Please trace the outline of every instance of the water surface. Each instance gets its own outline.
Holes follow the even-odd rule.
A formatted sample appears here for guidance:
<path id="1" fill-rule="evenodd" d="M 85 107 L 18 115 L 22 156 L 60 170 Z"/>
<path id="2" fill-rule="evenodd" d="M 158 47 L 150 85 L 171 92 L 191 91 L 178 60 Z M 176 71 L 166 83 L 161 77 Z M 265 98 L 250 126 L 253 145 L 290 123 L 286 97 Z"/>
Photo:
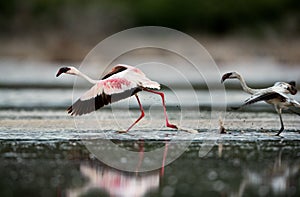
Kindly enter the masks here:
<path id="1" fill-rule="evenodd" d="M 178 131 L 166 128 L 160 97 L 141 92 L 140 97 L 145 109 L 146 115 L 128 134 L 120 134 L 116 131 L 125 129 L 141 115 L 134 97 L 117 103 L 86 116 L 72 118 L 64 110 L 90 86 L 82 83 L 73 95 L 73 77 L 66 77 L 58 79 L 54 77 L 58 68 L 51 64 L 11 61 L 0 61 L 0 80 L 0 196 L 161 196 L 165 197 L 172 196 L 300 196 L 300 182 L 299 178 L 300 158 L 300 125 L 299 116 L 285 112 L 283 118 L 286 128 L 281 137 L 275 136 L 280 126 L 278 116 L 272 107 L 264 103 L 260 103 L 239 111 L 231 111 L 230 107 L 240 105 L 249 95 L 242 92 L 239 85 L 232 89 L 226 89 L 226 95 L 220 85 L 220 79 L 210 78 L 211 71 L 207 70 L 206 76 L 213 89 L 208 90 L 204 80 L 192 70 L 186 70 L 191 87 L 187 88 L 175 77 L 164 77 L 165 73 L 153 72 L 149 68 L 144 71 L 163 84 L 171 84 L 174 89 L 162 88 L 166 95 L 166 102 L 170 121 L 181 127 Z M 126 160 L 126 155 L 120 156 L 120 162 L 133 168 L 130 172 L 116 169 L 104 163 L 86 145 L 90 140 L 98 143 L 97 147 L 108 155 L 112 154 L 113 145 L 137 153 L 138 160 Z M 272 85 L 275 80 L 296 79 L 299 68 L 294 66 L 289 71 L 273 66 L 273 74 L 266 77 L 264 75 L 257 79 L 257 69 L 262 65 L 254 66 L 250 72 L 244 70 L 250 83 L 260 87 Z M 157 169 L 146 172 L 139 172 L 152 161 L 147 158 L 146 153 L 160 148 L 164 151 L 156 155 Z M 172 145 L 187 145 L 182 155 L 169 164 L 167 159 L 173 154 Z M 219 134 L 220 119 L 228 134 Z M 198 134 L 188 134 L 185 130 L 197 130 Z M 224 72 L 232 69 L 223 67 Z M 299 96 L 294 97 L 299 100 Z"/>

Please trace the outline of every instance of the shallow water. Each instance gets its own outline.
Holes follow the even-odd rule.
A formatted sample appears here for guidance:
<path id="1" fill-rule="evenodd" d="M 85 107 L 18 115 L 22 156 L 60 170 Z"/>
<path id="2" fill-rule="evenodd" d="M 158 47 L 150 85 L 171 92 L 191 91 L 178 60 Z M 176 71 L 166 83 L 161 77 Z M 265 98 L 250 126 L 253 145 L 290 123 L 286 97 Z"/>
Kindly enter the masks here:
<path id="1" fill-rule="evenodd" d="M 170 196 L 299 196 L 300 180 L 300 121 L 298 116 L 285 112 L 283 116 L 286 130 L 282 132 L 281 137 L 275 136 L 280 126 L 278 116 L 270 105 L 260 103 L 239 111 L 227 110 L 233 106 L 238 106 L 249 96 L 240 90 L 239 86 L 235 89 L 226 89 L 226 96 L 221 88 L 208 90 L 204 82 L 197 73 L 187 70 L 192 88 L 187 88 L 171 75 L 166 79 L 163 73 L 151 73 L 164 84 L 172 84 L 175 88 L 171 90 L 164 88 L 170 121 L 179 126 L 180 130 L 166 129 L 160 98 L 146 93 L 140 93 L 141 100 L 145 108 L 146 116 L 127 134 L 121 134 L 116 131 L 125 130 L 140 114 L 136 101 L 132 98 L 112 105 L 89 115 L 73 118 L 68 115 L 65 110 L 72 102 L 74 78 L 65 77 L 59 80 L 54 75 L 58 68 L 44 63 L 42 73 L 40 63 L 31 63 L 11 61 L 0 61 L 0 88 L 0 196 Z M 258 85 L 270 85 L 275 80 L 286 77 L 293 78 L 297 77 L 298 66 L 292 69 L 296 72 L 283 73 L 280 67 L 274 67 L 274 75 L 257 79 L 256 72 L 250 72 L 250 83 Z M 74 99 L 89 88 L 82 84 L 74 94 Z M 207 77 L 215 88 L 220 84 L 219 79 L 212 79 L 208 69 Z M 220 118 L 228 134 L 219 134 Z M 127 150 L 126 154 L 118 155 L 116 150 Z M 113 156 L 113 163 L 107 162 L 107 156 Z M 200 133 L 192 134 L 185 131 L 196 131 Z"/>
<path id="2" fill-rule="evenodd" d="M 190 145 L 187 151 L 172 163 L 161 169 L 148 172 L 127 172 L 114 169 L 106 165 L 94 158 L 80 141 L 34 141 L 5 141 L 1 140 L 0 183 L 0 196 L 7 196 L 115 196 L 228 196 L 299 196 L 300 176 L 300 148 L 299 143 L 282 141 L 244 142 L 229 141 L 216 143 L 209 153 L 203 157 L 199 157 L 199 152 L 202 142 L 195 142 Z M 156 146 L 161 146 L 164 142 L 154 142 L 144 142 L 145 152 L 150 143 L 152 148 Z M 131 147 L 132 141 L 126 141 L 122 144 Z M 106 151 L 109 152 L 109 147 L 105 147 Z"/>
<path id="3" fill-rule="evenodd" d="M 0 138 L 1 142 L 0 151 L 0 196 L 113 196 L 249 196 L 298 196 L 300 192 L 300 139 L 299 128 L 300 121 L 293 114 L 284 114 L 286 129 L 280 137 L 274 136 L 277 131 L 279 124 L 276 114 L 268 112 L 229 112 L 225 115 L 224 126 L 227 130 L 228 134 L 219 134 L 218 125 L 211 126 L 210 121 L 211 115 L 210 111 L 189 110 L 188 112 L 172 109 L 168 111 L 170 121 L 183 127 L 197 130 L 199 134 L 191 134 L 182 130 L 178 131 L 166 128 L 164 124 L 162 110 L 155 108 L 146 109 L 146 117 L 127 134 L 120 134 L 116 132 L 127 127 L 139 114 L 138 110 L 104 109 L 94 114 L 74 119 L 68 116 L 64 110 L 0 110 Z M 117 163 L 129 168 L 129 172 L 112 168 L 110 163 L 97 155 L 97 150 L 107 155 L 116 155 L 113 150 L 117 147 L 137 154 L 135 159 L 126 154 L 115 157 Z M 150 157 L 146 154 L 157 149 L 161 149 L 154 157 Z M 158 168 L 152 170 L 151 162 L 155 161 Z M 182 149 L 176 160 L 171 157 Z M 176 118 L 181 117 L 181 122 Z M 163 163 L 167 164 L 164 168 Z"/>

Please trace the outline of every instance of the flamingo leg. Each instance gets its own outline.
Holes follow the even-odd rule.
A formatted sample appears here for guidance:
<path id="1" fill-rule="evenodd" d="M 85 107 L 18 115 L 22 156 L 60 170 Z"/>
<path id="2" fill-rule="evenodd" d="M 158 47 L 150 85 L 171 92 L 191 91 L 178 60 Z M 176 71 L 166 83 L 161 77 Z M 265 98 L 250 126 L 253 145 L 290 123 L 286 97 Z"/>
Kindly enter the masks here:
<path id="1" fill-rule="evenodd" d="M 280 107 L 275 105 L 275 108 L 277 112 L 279 115 L 281 126 L 280 130 L 278 132 L 275 136 L 279 136 L 282 131 L 284 130 L 284 126 L 282 118 L 282 114 L 281 116 L 282 112 L 282 108 L 280 108 Z"/>
<path id="2" fill-rule="evenodd" d="M 176 125 L 172 124 L 169 122 L 166 110 L 164 95 L 164 93 L 155 91 L 148 89 L 144 88 L 143 90 L 149 92 L 160 95 L 162 99 L 162 103 L 165 117 L 166 121 L 166 126 L 174 129 L 178 129 L 178 127 Z"/>
<path id="3" fill-rule="evenodd" d="M 280 120 L 281 126 L 280 130 L 279 131 L 276 135 L 277 136 L 281 135 L 280 134 L 284 129 L 284 127 L 281 113 L 279 113 Z"/>
<path id="4" fill-rule="evenodd" d="M 144 110 L 139 99 L 138 95 L 136 93 L 135 96 L 138 102 L 141 113 L 141 114 L 137 120 L 123 133 L 126 133 L 136 124 L 145 116 Z"/>

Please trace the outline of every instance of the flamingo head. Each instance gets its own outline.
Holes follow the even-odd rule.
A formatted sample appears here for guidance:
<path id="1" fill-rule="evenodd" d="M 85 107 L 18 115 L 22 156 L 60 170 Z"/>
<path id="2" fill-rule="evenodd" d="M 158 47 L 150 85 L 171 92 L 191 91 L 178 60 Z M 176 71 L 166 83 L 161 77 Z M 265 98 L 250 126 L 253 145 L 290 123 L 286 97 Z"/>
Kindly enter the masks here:
<path id="1" fill-rule="evenodd" d="M 240 75 L 236 72 L 227 72 L 229 73 L 225 73 L 222 77 L 221 82 L 222 83 L 227 79 L 239 78 Z"/>
<path id="2" fill-rule="evenodd" d="M 78 74 L 78 70 L 74 67 L 70 67 L 72 66 L 68 67 L 61 67 L 58 71 L 56 75 L 56 77 L 57 77 L 64 73 L 74 75 Z"/>

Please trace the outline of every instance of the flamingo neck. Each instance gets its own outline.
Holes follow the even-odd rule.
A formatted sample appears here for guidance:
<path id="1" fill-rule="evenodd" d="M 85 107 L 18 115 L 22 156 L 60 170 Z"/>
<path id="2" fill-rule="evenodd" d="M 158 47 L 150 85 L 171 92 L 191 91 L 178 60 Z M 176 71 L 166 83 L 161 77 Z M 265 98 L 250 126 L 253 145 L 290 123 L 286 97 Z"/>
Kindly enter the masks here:
<path id="1" fill-rule="evenodd" d="M 77 70 L 76 74 L 75 72 L 76 75 L 81 77 L 85 79 L 89 82 L 93 84 L 96 84 L 97 82 L 97 81 L 92 79 L 83 73 Z"/>
<path id="2" fill-rule="evenodd" d="M 254 94 L 257 93 L 257 90 L 253 89 L 249 87 L 248 86 L 245 81 L 243 77 L 240 75 L 237 76 L 237 77 L 239 80 L 244 91 L 250 94 Z"/>

